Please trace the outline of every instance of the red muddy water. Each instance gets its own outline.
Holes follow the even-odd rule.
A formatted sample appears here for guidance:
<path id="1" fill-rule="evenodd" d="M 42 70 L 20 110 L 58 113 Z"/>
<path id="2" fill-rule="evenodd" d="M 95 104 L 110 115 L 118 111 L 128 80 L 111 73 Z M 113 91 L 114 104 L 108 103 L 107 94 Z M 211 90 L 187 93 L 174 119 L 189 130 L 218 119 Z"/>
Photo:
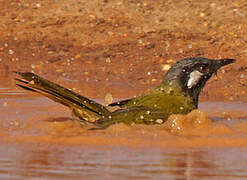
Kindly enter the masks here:
<path id="1" fill-rule="evenodd" d="M 0 117 L 1 121 L 0 128 L 1 141 L 0 154 L 0 179 L 15 179 L 40 178 L 51 179 L 88 178 L 93 179 L 104 178 L 136 179 L 147 178 L 155 179 L 162 178 L 178 179 L 182 178 L 186 179 L 207 178 L 223 179 L 247 178 L 246 164 L 247 160 L 247 115 L 246 104 L 241 102 L 200 102 L 200 111 L 194 111 L 186 116 L 170 117 L 169 121 L 178 122 L 175 129 L 169 129 L 166 125 L 154 126 L 139 125 L 130 127 L 122 124 L 115 125 L 105 130 L 91 131 L 71 119 L 70 111 L 66 108 L 43 97 L 28 94 L 22 90 L 1 87 L 0 94 Z"/>

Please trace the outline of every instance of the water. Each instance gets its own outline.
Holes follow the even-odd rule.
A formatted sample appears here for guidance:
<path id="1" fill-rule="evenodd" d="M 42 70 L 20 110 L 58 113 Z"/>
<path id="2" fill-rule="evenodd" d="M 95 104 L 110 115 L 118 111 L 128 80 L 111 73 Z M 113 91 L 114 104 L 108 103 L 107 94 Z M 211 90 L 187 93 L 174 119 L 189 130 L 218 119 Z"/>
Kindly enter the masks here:
<path id="1" fill-rule="evenodd" d="M 247 176 L 247 172 L 246 168 L 247 162 L 246 148 L 227 148 L 205 149 L 168 149 L 152 148 L 148 149 L 119 147 L 97 147 L 93 148 L 78 146 L 45 145 L 32 144 L 26 145 L 11 145 L 9 144 L 0 146 L 0 175 L 1 179 L 86 179 L 158 179 L 209 179 L 245 179 Z"/>
<path id="2" fill-rule="evenodd" d="M 71 121 L 70 111 L 66 108 L 40 96 L 33 96 L 22 91 L 6 88 L 0 88 L 0 179 L 121 179 L 201 179 L 247 179 L 247 126 L 246 119 L 247 115 L 246 104 L 242 102 L 204 102 L 200 104 L 200 109 L 207 113 L 208 117 L 213 120 L 213 124 L 198 130 L 192 135 L 187 136 L 172 134 L 166 131 L 159 126 L 143 126 L 129 127 L 122 125 L 117 125 L 104 131 L 90 131 L 81 127 L 75 122 Z"/>

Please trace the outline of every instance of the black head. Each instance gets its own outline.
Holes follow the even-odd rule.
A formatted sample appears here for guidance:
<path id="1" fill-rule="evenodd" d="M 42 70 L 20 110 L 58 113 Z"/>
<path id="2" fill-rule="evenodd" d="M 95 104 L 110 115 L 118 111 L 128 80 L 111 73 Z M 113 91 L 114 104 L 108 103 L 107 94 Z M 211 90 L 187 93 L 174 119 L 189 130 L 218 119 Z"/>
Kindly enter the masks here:
<path id="1" fill-rule="evenodd" d="M 179 84 L 184 92 L 188 93 L 194 101 L 194 102 L 197 108 L 198 105 L 198 98 L 201 90 L 204 86 L 205 84 L 210 78 L 214 73 L 217 73 L 217 70 L 226 65 L 234 62 L 236 60 L 232 59 L 228 59 L 214 60 L 201 57 L 196 57 L 192 58 L 187 58 L 179 61 L 174 64 L 170 70 L 169 70 L 164 78 L 164 81 L 170 83 L 174 82 L 179 83 Z"/>

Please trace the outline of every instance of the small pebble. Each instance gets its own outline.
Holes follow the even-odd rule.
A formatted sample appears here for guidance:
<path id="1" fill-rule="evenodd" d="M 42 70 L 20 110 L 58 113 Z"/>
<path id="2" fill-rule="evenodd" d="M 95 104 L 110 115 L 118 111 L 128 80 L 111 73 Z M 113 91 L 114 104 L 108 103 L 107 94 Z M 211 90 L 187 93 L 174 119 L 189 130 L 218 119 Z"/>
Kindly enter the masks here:
<path id="1" fill-rule="evenodd" d="M 107 63 L 111 63 L 111 59 L 110 58 L 106 58 L 105 62 Z"/>
<path id="2" fill-rule="evenodd" d="M 165 65 L 161 65 L 162 72 L 163 71 L 167 71 L 172 67 L 168 64 L 163 64 Z"/>
<path id="3" fill-rule="evenodd" d="M 204 17 L 205 15 L 205 13 L 201 12 L 200 15 L 200 17 Z"/>
<path id="4" fill-rule="evenodd" d="M 79 59 L 81 57 L 80 54 L 76 54 L 78 55 L 75 55 L 75 59 Z"/>
<path id="5" fill-rule="evenodd" d="M 10 49 L 8 53 L 11 55 L 15 52 L 14 51 Z"/>

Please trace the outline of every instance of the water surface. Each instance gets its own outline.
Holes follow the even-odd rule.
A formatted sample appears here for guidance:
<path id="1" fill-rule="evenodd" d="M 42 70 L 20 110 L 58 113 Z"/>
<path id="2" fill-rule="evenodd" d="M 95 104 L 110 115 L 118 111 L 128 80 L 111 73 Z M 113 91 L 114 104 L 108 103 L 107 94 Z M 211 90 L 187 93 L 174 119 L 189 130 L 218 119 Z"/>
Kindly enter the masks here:
<path id="1" fill-rule="evenodd" d="M 159 126 L 139 126 L 129 127 L 122 125 L 117 125 L 104 131 L 89 131 L 85 128 L 80 127 L 76 122 L 72 121 L 70 111 L 66 108 L 43 97 L 37 96 L 33 96 L 22 91 L 9 88 L 0 88 L 0 134 L 1 138 L 0 155 L 0 179 L 7 179 L 121 179 L 200 179 L 247 179 L 247 126 L 246 119 L 247 115 L 246 104 L 242 102 L 201 102 L 200 107 L 214 123 L 208 127 L 204 127 L 193 133 L 193 135 L 184 135 L 172 134 Z"/>

